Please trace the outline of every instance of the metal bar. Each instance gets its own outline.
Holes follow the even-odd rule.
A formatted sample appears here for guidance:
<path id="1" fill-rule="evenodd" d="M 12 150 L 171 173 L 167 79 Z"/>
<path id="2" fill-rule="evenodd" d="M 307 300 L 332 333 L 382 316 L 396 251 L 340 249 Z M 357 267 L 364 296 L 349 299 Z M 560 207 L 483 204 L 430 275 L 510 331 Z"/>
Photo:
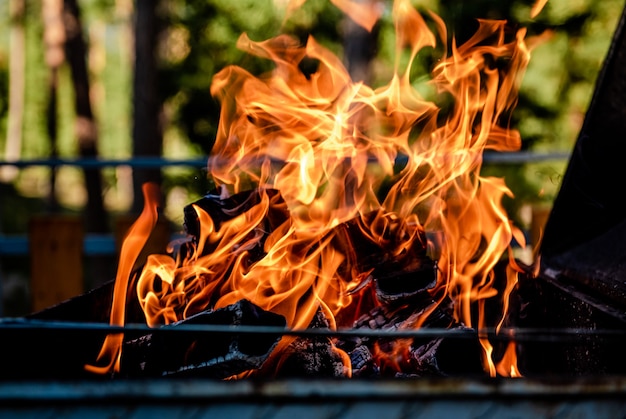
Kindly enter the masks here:
<path id="1" fill-rule="evenodd" d="M 11 166 L 19 168 L 23 168 L 35 166 L 53 167 L 64 166 L 72 166 L 84 168 L 99 168 L 121 166 L 129 166 L 135 168 L 153 168 L 179 166 L 184 166 L 202 168 L 206 168 L 212 161 L 212 157 L 204 158 L 180 159 L 168 159 L 160 157 L 134 157 L 126 159 L 97 159 L 79 158 L 75 159 L 49 158 L 26 160 L 18 160 L 14 161 L 0 160 L 0 166 Z M 569 157 L 569 153 L 561 152 L 539 152 L 522 151 L 518 152 L 508 152 L 504 153 L 496 152 L 488 152 L 483 154 L 483 162 L 491 164 L 521 164 L 526 163 L 559 160 L 565 160 Z M 396 159 L 398 164 L 406 163 L 406 156 L 400 156 Z"/>
<path id="2" fill-rule="evenodd" d="M 493 329 L 456 329 L 434 328 L 408 329 L 399 330 L 345 329 L 334 330 L 326 329 L 289 329 L 273 326 L 201 325 L 180 324 L 175 327 L 167 327 L 153 328 L 143 324 L 129 324 L 122 326 L 116 326 L 103 323 L 77 322 L 45 321 L 22 318 L 6 318 L 0 320 L 0 331 L 18 330 L 35 332 L 44 330 L 101 332 L 106 333 L 211 333 L 236 334 L 250 334 L 327 337 L 359 337 L 400 339 L 405 338 L 428 338 L 474 339 L 484 336 L 494 340 L 517 341 L 525 340 L 555 342 L 574 341 L 582 337 L 594 336 L 624 339 L 625 334 L 624 330 L 604 329 L 567 329 L 513 328 L 502 329 L 496 334 Z"/>
<path id="3" fill-rule="evenodd" d="M 492 418 L 509 417 L 533 419 L 539 417 L 572 417 L 592 419 L 622 417 L 626 408 L 626 384 L 623 377 L 612 377 L 601 380 L 593 379 L 562 380 L 557 382 L 534 379 L 498 379 L 486 380 L 462 378 L 386 380 L 338 380 L 316 379 L 256 380 L 235 380 L 225 381 L 202 379 L 107 380 L 58 382 L 52 381 L 32 382 L 28 381 L 0 382 L 0 416 L 25 418 L 58 417 L 132 417 L 137 419 L 159 417 L 196 418 L 287 418 L 292 417 L 318 419 L 341 418 L 377 419 L 383 417 L 389 419 L 416 417 Z"/>
<path id="4" fill-rule="evenodd" d="M 571 396 L 577 398 L 625 395 L 626 391 L 626 382 L 623 377 L 606 377 L 600 380 L 592 378 L 581 378 L 563 379 L 553 382 L 547 379 L 500 379 L 484 380 L 461 378 L 424 378 L 405 380 L 326 380 L 322 379 L 254 380 L 231 380 L 227 381 L 202 379 L 188 380 L 169 379 L 165 380 L 144 380 L 139 383 L 133 380 L 120 380 L 85 382 L 20 382 L 0 383 L 0 401 L 74 401 L 124 399 L 132 400 L 149 399 L 160 401 L 175 399 L 200 399 L 215 402 L 227 400 L 239 400 L 243 397 L 261 398 L 268 401 L 286 397 L 297 399 L 313 398 L 320 403 L 327 399 L 351 400 L 357 399 L 364 400 L 386 398 L 398 399 L 407 397 L 420 399 L 436 397 L 445 399 L 451 396 L 502 398 L 506 396 L 516 398 L 538 398 L 544 400 L 552 396 Z"/>
<path id="5" fill-rule="evenodd" d="M 568 159 L 570 155 L 570 152 L 542 152 L 520 151 L 518 152 L 489 152 L 483 154 L 483 162 L 490 164 L 512 164 L 535 163 L 549 161 L 564 161 Z"/>
<path id="6" fill-rule="evenodd" d="M 90 234 L 85 237 L 83 244 L 83 251 L 86 256 L 107 255 L 111 255 L 116 252 L 115 241 L 113 235 Z M 29 252 L 29 241 L 27 236 L 22 235 L 10 236 L 0 235 L 0 256 L 4 255 L 9 256 L 27 255 Z"/>
<path id="7" fill-rule="evenodd" d="M 5 255 L 12 256 L 23 255 L 28 254 L 29 250 L 28 245 L 28 240 L 26 236 L 0 236 L 0 255 Z"/>
<path id="8" fill-rule="evenodd" d="M 203 168 L 207 166 L 207 158 L 187 159 L 167 159 L 159 157 L 135 157 L 127 159 L 104 159 L 82 158 L 73 159 L 53 158 L 47 158 L 39 159 L 10 161 L 6 160 L 0 160 L 0 166 L 11 166 L 21 168 L 36 166 L 54 167 L 61 166 L 72 166 L 84 168 L 98 168 L 122 166 L 130 166 L 136 168 L 153 168 L 177 166 L 185 166 Z"/>

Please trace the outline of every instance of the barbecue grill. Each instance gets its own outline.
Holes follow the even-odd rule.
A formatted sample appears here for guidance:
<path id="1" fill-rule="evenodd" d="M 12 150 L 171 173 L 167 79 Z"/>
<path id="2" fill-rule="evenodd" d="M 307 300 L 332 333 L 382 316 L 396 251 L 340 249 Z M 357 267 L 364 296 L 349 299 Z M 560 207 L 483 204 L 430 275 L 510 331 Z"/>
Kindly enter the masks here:
<path id="1" fill-rule="evenodd" d="M 280 322 L 254 324 L 261 315 L 249 314 L 240 306 L 245 322 L 237 326 L 222 321 L 155 330 L 131 321 L 142 317 L 138 307 L 128 307 L 126 327 L 109 327 L 113 283 L 21 319 L 10 319 L 0 322 L 0 412 L 12 417 L 89 415 L 142 417 L 155 414 L 185 417 L 248 416 L 364 417 L 449 416 L 461 417 L 540 416 L 619 416 L 626 410 L 625 348 L 626 300 L 626 206 L 614 185 L 623 179 L 620 161 L 626 149 L 622 136 L 626 129 L 626 79 L 622 71 L 626 66 L 626 12 L 621 17 L 560 190 L 547 223 L 541 247 L 540 266 L 527 268 L 513 296 L 507 327 L 494 339 L 503 345 L 516 342 L 519 368 L 525 379 L 490 378 L 464 371 L 444 378 L 332 379 L 322 377 L 222 380 L 177 374 L 170 377 L 123 377 L 95 376 L 86 372 L 83 366 L 94 361 L 106 334 L 123 332 L 130 338 L 152 333 L 150 346 L 175 333 L 176 339 L 205 334 L 237 340 L 240 353 L 248 351 L 246 342 L 266 341 L 269 349 L 273 338 L 287 335 L 348 338 L 367 332 L 318 330 L 288 331 Z M 459 345 L 481 333 L 434 327 L 420 330 L 370 332 L 371 337 L 418 338 L 442 338 Z"/>

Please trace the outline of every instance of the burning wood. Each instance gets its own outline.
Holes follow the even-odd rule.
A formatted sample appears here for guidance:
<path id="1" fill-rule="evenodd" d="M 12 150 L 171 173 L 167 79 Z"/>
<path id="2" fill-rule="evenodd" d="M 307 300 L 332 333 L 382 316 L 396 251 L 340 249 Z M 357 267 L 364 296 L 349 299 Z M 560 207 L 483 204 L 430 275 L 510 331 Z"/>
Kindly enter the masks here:
<path id="1" fill-rule="evenodd" d="M 393 304 L 406 304 L 412 301 L 429 297 L 429 291 L 433 290 L 436 284 L 437 274 L 437 264 L 433 261 L 429 259 L 425 259 L 418 268 L 409 271 L 403 270 L 396 272 L 382 274 L 375 278 L 376 288 L 376 294 L 380 303 Z"/>
<path id="2" fill-rule="evenodd" d="M 196 247 L 200 239 L 202 226 L 198 213 L 198 208 L 205 212 L 213 222 L 215 230 L 219 230 L 223 223 L 232 220 L 238 216 L 249 211 L 261 203 L 262 197 L 265 193 L 271 202 L 267 213 L 260 221 L 250 235 L 241 239 L 240 247 L 245 244 L 249 253 L 250 262 L 260 259 L 263 255 L 263 245 L 268 234 L 290 219 L 288 209 L 278 190 L 270 189 L 263 191 L 257 190 L 248 191 L 225 198 L 220 195 L 218 190 L 208 194 L 203 198 L 184 208 L 184 226 L 186 233 L 193 237 L 193 243 Z M 215 250 L 217 243 L 211 243 L 203 248 L 202 254 L 206 254 Z M 185 252 L 191 252 L 187 248 Z"/>
<path id="3" fill-rule="evenodd" d="M 437 264 L 428 255 L 428 243 L 424 230 L 408 223 L 392 214 L 376 211 L 352 219 L 332 229 L 330 233 L 333 246 L 346 257 L 346 262 L 339 267 L 338 271 L 343 275 L 360 276 L 364 273 L 372 273 L 360 284 L 361 288 L 372 280 L 376 283 L 377 298 L 383 302 L 392 302 L 386 300 L 402 300 L 433 289 L 437 279 Z"/>
<path id="4" fill-rule="evenodd" d="M 390 299 L 393 304 L 378 306 L 360 318 L 354 325 L 355 329 L 382 330 L 410 330 L 418 327 L 427 328 L 447 328 L 468 331 L 468 339 L 413 339 L 363 338 L 349 339 L 338 342 L 337 347 L 348 352 L 351 362 L 353 376 L 376 377 L 392 375 L 397 377 L 420 376 L 446 376 L 469 372 L 476 374 L 482 373 L 479 346 L 473 330 L 457 323 L 442 304 L 437 304 L 427 296 L 418 301 L 413 295 L 409 298 Z M 400 300 L 404 301 L 404 305 L 397 305 Z"/>
<path id="5" fill-rule="evenodd" d="M 471 338 L 465 339 L 453 339 L 439 338 L 431 340 L 421 345 L 415 342 L 411 347 L 409 357 L 409 362 L 410 367 L 403 373 L 404 375 L 425 376 L 446 376 L 475 375 L 479 376 L 485 374 L 480 361 L 481 351 L 478 341 L 474 336 L 473 330 L 460 325 L 450 328 L 467 332 Z"/>
<path id="6" fill-rule="evenodd" d="M 336 348 L 331 338 L 324 336 L 307 336 L 296 338 L 287 348 L 280 357 L 280 365 L 276 374 L 277 377 L 345 377 L 350 369 L 350 365 L 347 365 L 346 360 Z M 322 311 L 318 310 L 309 327 L 310 330 L 323 329 L 329 330 L 330 324 L 328 320 L 324 315 Z"/>
<path id="7" fill-rule="evenodd" d="M 378 305 L 354 323 L 354 329 L 389 330 L 409 329 L 417 327 L 459 328 L 448 311 L 444 310 L 442 304 L 435 304 L 430 295 L 437 281 L 437 263 L 427 256 L 427 241 L 423 230 L 413 230 L 400 219 L 378 212 L 374 212 L 339 225 L 327 234 L 331 239 L 329 244 L 346 256 L 346 262 L 337 270 L 343 275 L 359 275 L 363 272 L 372 272 L 352 293 L 356 293 L 367 287 L 374 287 Z M 373 339 L 360 339 L 336 342 L 326 336 L 305 336 L 294 339 L 278 358 L 275 375 L 280 377 L 309 376 L 344 377 L 349 370 L 355 376 L 371 376 L 384 374 L 373 352 L 394 352 L 396 346 L 404 344 L 395 340 Z M 206 211 L 217 226 L 253 209 L 260 201 L 263 191 L 253 190 L 222 199 L 217 193 L 210 194 L 184 209 L 186 232 L 192 236 L 191 244 L 196 247 L 201 241 L 201 226 L 196 207 Z M 263 243 L 273 230 L 290 221 L 290 216 L 278 191 L 268 190 L 274 206 L 259 223 L 259 235 L 241 237 L 240 249 L 247 242 L 248 259 L 242 262 L 249 265 L 264 257 Z M 411 368 L 407 375 L 446 375 L 454 373 L 454 369 L 444 370 L 439 367 L 441 355 L 439 349 L 447 344 L 442 338 L 424 342 L 414 341 L 410 344 L 408 358 Z M 331 323 L 319 308 L 307 329 L 328 329 Z M 419 238 L 400 255 L 392 254 L 409 234 L 418 234 Z M 377 241 L 365 232 L 378 224 L 382 230 Z M 465 350 L 475 356 L 469 364 L 474 370 L 480 366 L 478 352 Z M 142 338 L 129 344 L 140 353 L 146 345 Z M 166 370 L 157 360 L 157 371 Z M 237 357 L 239 351 L 235 350 L 227 356 Z M 146 370 L 143 362 L 136 363 Z M 250 365 L 250 370 L 260 367 Z M 344 350 L 349 356 L 342 356 Z"/>
<path id="8" fill-rule="evenodd" d="M 199 313 L 179 322 L 161 328 L 153 333 L 125 342 L 122 355 L 121 375 L 131 377 L 174 375 L 178 376 L 191 374 L 204 377 L 223 378 L 260 368 L 278 342 L 281 336 L 261 335 L 242 335 L 213 333 L 205 335 L 172 332 L 179 325 L 198 325 L 267 326 L 285 327 L 284 317 L 262 310 L 244 299 L 237 303 L 218 310 Z"/>

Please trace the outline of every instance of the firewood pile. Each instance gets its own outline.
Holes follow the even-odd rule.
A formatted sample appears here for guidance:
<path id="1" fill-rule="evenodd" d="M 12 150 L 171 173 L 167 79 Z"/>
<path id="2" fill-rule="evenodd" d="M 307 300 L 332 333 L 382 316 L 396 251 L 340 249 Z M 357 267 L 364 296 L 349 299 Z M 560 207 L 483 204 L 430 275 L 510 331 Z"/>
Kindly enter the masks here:
<path id="1" fill-rule="evenodd" d="M 362 313 L 350 313 L 356 320 L 345 326 L 345 319 L 337 318 L 337 325 L 353 331 L 408 331 L 420 328 L 450 329 L 468 333 L 468 339 L 432 338 L 404 338 L 350 334 L 346 336 L 330 334 L 331 322 L 323 310 L 318 309 L 307 329 L 310 333 L 298 335 L 212 333 L 204 335 L 174 332 L 181 325 L 253 326 L 285 328 L 286 324 L 284 316 L 267 311 L 244 299 L 218 310 L 206 309 L 181 321 L 155 329 L 154 333 L 127 338 L 123 346 L 121 375 L 126 377 L 163 376 L 197 376 L 223 379 L 245 373 L 283 377 L 402 377 L 445 376 L 459 374 L 482 374 L 480 348 L 474 331 L 453 319 L 450 300 L 436 301 L 431 294 L 437 283 L 438 275 L 437 262 L 428 255 L 425 236 L 401 254 L 393 254 L 397 243 L 409 229 L 400 219 L 393 219 L 385 225 L 390 229 L 389 240 L 380 244 L 368 236 L 363 224 L 374 224 L 381 215 L 375 212 L 338 225 L 332 232 L 332 244 L 345 255 L 347 261 L 338 271 L 339 275 L 351 276 L 356 265 L 360 271 L 370 273 L 352 293 L 368 292 L 372 295 Z M 196 206 L 210 215 L 216 230 L 225 222 L 255 207 L 260 201 L 261 191 L 256 190 L 223 198 L 218 193 L 210 194 L 184 209 L 185 229 L 192 239 L 178 250 L 183 255 L 192 251 L 202 232 Z M 274 202 L 255 234 L 265 235 L 289 220 L 289 213 L 277 190 L 267 190 L 267 194 Z M 263 247 L 264 236 L 248 247 L 248 265 L 264 257 Z M 288 341 L 279 354 L 273 353 L 282 338 Z M 213 249 L 209 244 L 202 252 L 210 253 Z"/>

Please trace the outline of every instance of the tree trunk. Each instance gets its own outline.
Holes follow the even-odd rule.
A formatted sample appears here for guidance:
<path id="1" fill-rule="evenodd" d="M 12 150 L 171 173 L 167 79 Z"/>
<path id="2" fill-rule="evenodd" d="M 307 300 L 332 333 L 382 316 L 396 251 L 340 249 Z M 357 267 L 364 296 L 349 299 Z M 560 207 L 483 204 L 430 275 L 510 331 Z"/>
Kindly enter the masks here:
<path id="1" fill-rule="evenodd" d="M 58 123 L 57 119 L 58 105 L 58 67 L 51 67 L 48 84 L 48 99 L 46 111 L 46 125 L 48 137 L 50 144 L 50 158 L 54 159 L 58 157 Z M 47 200 L 47 208 L 49 212 L 58 212 L 59 206 L 56 196 L 56 182 L 57 168 L 52 166 L 50 174 L 50 187 Z"/>
<path id="2" fill-rule="evenodd" d="M 380 29 L 380 24 L 376 24 L 371 30 L 367 30 L 348 17 L 346 17 L 343 22 L 342 30 L 343 34 L 343 43 L 345 55 L 346 66 L 351 77 L 356 82 L 361 81 L 369 85 L 372 81 L 372 61 L 376 56 L 378 49 L 378 40 Z M 362 0 L 357 3 L 368 3 L 372 7 L 380 0 Z"/>
<path id="3" fill-rule="evenodd" d="M 24 22 L 25 0 L 11 0 L 9 4 L 10 16 L 11 23 L 9 35 L 10 41 L 9 50 L 9 105 L 7 127 L 7 135 L 5 151 L 5 160 L 15 160 L 19 159 L 21 151 L 23 115 L 24 110 L 25 62 L 25 41 Z M 17 175 L 17 169 L 9 166 L 1 167 L 0 174 L 0 181 L 11 182 Z"/>
<path id="4" fill-rule="evenodd" d="M 135 17 L 135 62 L 133 88 L 133 127 L 132 131 L 133 145 L 133 156 L 152 156 L 157 157 L 162 154 L 162 131 L 160 119 L 161 105 L 161 99 L 158 93 L 157 70 L 155 51 L 159 29 L 157 11 L 159 2 L 154 0 L 136 0 Z M 150 182 L 161 184 L 161 170 L 157 169 L 134 169 L 133 174 L 133 182 L 134 196 L 132 209 L 133 213 L 139 213 L 143 207 L 141 189 L 143 183 Z"/>
<path id="5" fill-rule="evenodd" d="M 48 100 L 46 110 L 46 125 L 48 137 L 50 144 L 50 152 L 49 157 L 54 159 L 58 157 L 58 148 L 57 144 L 58 134 L 58 123 L 57 119 L 58 101 L 58 75 L 59 69 L 65 60 L 65 26 L 63 22 L 63 0 L 44 0 L 42 3 L 42 17 L 44 25 L 44 36 L 45 51 L 44 53 L 46 65 L 49 70 L 48 87 Z M 50 188 L 48 193 L 47 206 L 49 212 L 57 212 L 59 208 L 56 196 L 56 168 L 52 167 L 50 174 Z"/>
<path id="6" fill-rule="evenodd" d="M 80 156 L 84 158 L 96 158 L 98 154 L 97 145 L 98 139 L 96 125 L 92 110 L 89 94 L 89 79 L 86 61 L 86 46 L 83 36 L 83 31 L 80 19 L 80 11 L 77 0 L 64 0 L 64 19 L 66 39 L 66 53 L 67 61 L 70 66 L 75 95 L 76 126 L 75 126 Z M 103 233 L 109 230 L 102 195 L 102 178 L 99 169 L 84 169 L 85 183 L 88 197 L 85 218 L 87 232 L 98 233 Z"/>

